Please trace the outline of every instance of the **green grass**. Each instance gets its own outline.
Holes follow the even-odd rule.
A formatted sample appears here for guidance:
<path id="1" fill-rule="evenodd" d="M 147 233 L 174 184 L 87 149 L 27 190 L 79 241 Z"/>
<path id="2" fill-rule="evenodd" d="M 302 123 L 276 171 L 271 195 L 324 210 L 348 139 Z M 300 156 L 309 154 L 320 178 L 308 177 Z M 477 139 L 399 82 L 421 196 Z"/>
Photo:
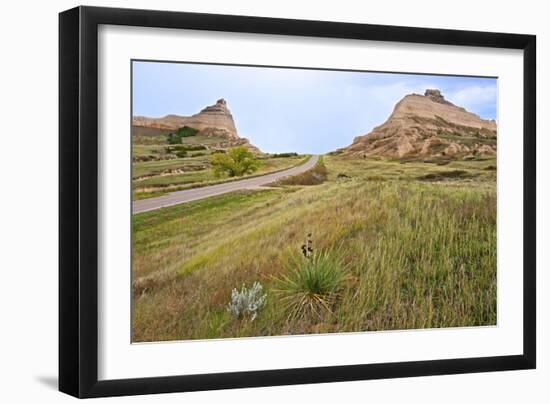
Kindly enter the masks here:
<path id="1" fill-rule="evenodd" d="M 149 145 L 162 144 L 166 143 L 167 136 L 172 130 L 164 129 L 152 128 L 136 126 L 132 126 L 132 142 L 135 146 L 136 144 L 145 145 Z"/>
<path id="2" fill-rule="evenodd" d="M 162 135 L 161 137 L 147 137 L 148 142 L 144 142 L 134 141 L 132 145 L 132 157 L 150 156 L 159 157 L 166 153 L 167 148 L 183 147 L 194 148 L 192 147 L 203 146 L 208 148 L 215 147 L 219 144 L 228 140 L 218 137 L 194 136 L 181 138 L 182 143 L 177 145 L 171 145 L 166 142 L 166 136 Z"/>
<path id="3" fill-rule="evenodd" d="M 132 166 L 132 175 L 134 179 L 145 176 L 152 176 L 159 175 L 167 170 L 184 169 L 188 169 L 195 166 L 203 166 L 209 164 L 209 156 L 202 156 L 198 157 L 175 158 L 167 160 L 163 160 L 139 162 L 138 163 L 134 162 Z"/>
<path id="4" fill-rule="evenodd" d="M 443 167 L 433 163 L 411 162 L 405 163 L 325 156 L 323 160 L 328 172 L 327 181 L 317 185 L 284 187 L 265 190 L 237 192 L 135 215 L 133 219 L 133 341 L 150 341 L 356 331 L 488 325 L 496 325 L 496 192 L 495 171 L 485 168 L 496 165 L 494 160 L 452 162 Z M 259 280 L 267 294 L 267 303 L 254 321 L 238 321 L 225 310 L 233 288 L 252 284 Z M 314 249 L 342 259 L 328 259 L 320 277 L 313 272 L 302 279 L 300 265 L 292 262 L 308 233 L 312 234 Z M 334 293 L 327 293 L 330 310 L 293 310 L 301 305 L 298 290 L 320 291 L 315 284 L 330 278 L 333 273 L 339 274 Z M 466 178 L 441 178 L 436 181 L 420 181 L 419 176 L 461 169 L 476 176 Z M 285 276 L 299 286 L 293 287 L 280 287 Z"/>
<path id="5" fill-rule="evenodd" d="M 419 177 L 429 174 L 443 173 L 456 170 L 461 170 L 476 176 L 476 182 L 482 182 L 487 181 L 492 182 L 496 181 L 496 170 L 491 172 L 485 168 L 492 166 L 496 167 L 496 159 L 493 157 L 482 158 L 470 161 L 458 160 L 445 160 L 445 165 L 440 165 L 442 161 L 438 159 L 433 159 L 429 162 L 425 162 L 420 160 L 406 161 L 398 160 L 393 161 L 372 159 L 366 159 L 331 156 L 325 156 L 324 159 L 327 165 L 330 164 L 329 179 L 337 179 L 338 174 L 343 174 L 352 178 L 368 180 L 391 180 L 408 181 L 415 180 Z"/>

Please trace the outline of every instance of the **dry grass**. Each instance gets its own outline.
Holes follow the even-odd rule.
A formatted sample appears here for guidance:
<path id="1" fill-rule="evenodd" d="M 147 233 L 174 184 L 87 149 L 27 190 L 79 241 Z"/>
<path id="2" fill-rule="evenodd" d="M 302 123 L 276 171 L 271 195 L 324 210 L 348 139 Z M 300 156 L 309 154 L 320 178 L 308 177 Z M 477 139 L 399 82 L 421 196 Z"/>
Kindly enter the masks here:
<path id="1" fill-rule="evenodd" d="M 322 157 L 318 161 L 314 167 L 300 174 L 290 177 L 285 178 L 278 181 L 273 185 L 277 186 L 292 185 L 318 185 L 324 182 L 327 178 L 327 170 Z"/>
<path id="2" fill-rule="evenodd" d="M 133 341 L 147 341 L 378 330 L 487 325 L 496 324 L 496 193 L 495 172 L 484 169 L 494 161 L 453 162 L 446 166 L 416 162 L 406 163 L 364 160 L 347 160 L 341 157 L 324 156 L 328 180 L 320 185 L 232 193 L 134 216 L 133 278 L 134 282 Z M 306 233 L 312 233 L 314 245 L 321 251 L 342 251 L 345 279 L 330 309 L 310 315 L 293 316 L 276 292 L 278 279 L 288 273 L 287 263 L 290 255 L 298 252 Z M 238 321 L 226 312 L 232 288 L 260 281 L 268 295 L 267 303 L 253 322 Z M 416 180 L 418 176 L 450 170 L 464 170 L 477 176 L 470 178 L 425 182 Z"/>

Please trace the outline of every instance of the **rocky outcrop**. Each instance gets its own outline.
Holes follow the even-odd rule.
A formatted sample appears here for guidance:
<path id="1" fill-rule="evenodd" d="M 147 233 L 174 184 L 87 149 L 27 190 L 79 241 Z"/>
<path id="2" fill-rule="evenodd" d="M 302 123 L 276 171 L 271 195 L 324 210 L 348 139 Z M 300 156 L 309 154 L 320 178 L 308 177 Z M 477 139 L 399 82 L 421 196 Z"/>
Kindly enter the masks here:
<path id="1" fill-rule="evenodd" d="M 444 97 L 438 89 L 427 89 L 424 96 L 429 98 L 431 101 L 443 104 L 452 105 L 454 105 L 445 99 Z"/>
<path id="2" fill-rule="evenodd" d="M 152 118 L 140 116 L 133 117 L 133 125 L 136 126 L 150 127 L 164 129 L 176 130 L 184 126 L 188 126 L 200 131 L 204 131 L 204 134 L 212 133 L 212 129 L 216 129 L 216 137 L 221 135 L 229 139 L 239 139 L 233 118 L 224 99 L 219 99 L 214 105 L 208 106 L 195 115 L 189 116 L 181 116 L 172 114 L 159 118 Z"/>
<path id="3" fill-rule="evenodd" d="M 238 134 L 233 117 L 229 110 L 226 100 L 222 98 L 218 100 L 214 105 L 207 106 L 198 113 L 191 116 L 183 116 L 171 114 L 160 118 L 152 118 L 141 116 L 137 116 L 133 117 L 132 123 L 134 127 L 154 128 L 165 131 L 170 130 L 176 131 L 178 129 L 187 126 L 198 130 L 197 136 L 216 137 L 226 139 L 228 144 L 243 145 L 259 153 L 259 149 L 254 146 L 245 138 L 241 138 Z"/>
<path id="4" fill-rule="evenodd" d="M 380 156 L 392 158 L 446 156 L 464 157 L 470 155 L 496 155 L 496 145 L 497 129 L 495 120 L 485 120 L 476 115 L 446 100 L 439 90 L 427 89 L 424 95 L 412 94 L 406 96 L 396 104 L 393 112 L 385 123 L 373 129 L 369 134 L 356 137 L 351 145 L 339 151 L 348 154 L 365 156 Z"/>

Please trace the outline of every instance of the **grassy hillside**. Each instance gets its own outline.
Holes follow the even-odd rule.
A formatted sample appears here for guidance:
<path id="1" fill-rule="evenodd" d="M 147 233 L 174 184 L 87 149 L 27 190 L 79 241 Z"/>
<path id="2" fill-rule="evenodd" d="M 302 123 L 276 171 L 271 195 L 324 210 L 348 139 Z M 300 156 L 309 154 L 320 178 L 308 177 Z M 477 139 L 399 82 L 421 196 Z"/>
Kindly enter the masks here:
<path id="1" fill-rule="evenodd" d="M 135 215 L 133 219 L 133 341 L 148 341 L 418 328 L 487 325 L 496 324 L 496 163 L 494 159 L 438 163 L 384 161 L 323 156 L 327 179 L 316 185 L 284 185 L 265 190 L 237 192 Z M 256 281 L 261 283 L 267 301 L 254 320 L 234 318 L 227 310 L 233 288 L 249 287 Z M 308 234 L 316 261 L 301 256 Z M 315 272 L 296 275 L 297 268 L 319 265 Z M 312 296 L 320 298 L 310 305 L 316 310 L 304 310 Z M 301 288 L 317 288 L 319 293 L 301 293 Z"/>
<path id="2" fill-rule="evenodd" d="M 218 137 L 210 136 L 193 135 L 181 138 L 181 144 L 168 144 L 167 135 L 156 131 L 139 133 L 139 135 L 134 135 L 134 142 L 132 146 L 132 158 L 133 196 L 134 200 L 158 196 L 168 192 L 232 180 L 231 178 L 218 178 L 211 168 L 210 163 L 212 154 L 227 149 L 227 139 Z M 294 154 L 272 155 L 258 155 L 260 162 L 259 169 L 252 175 L 259 175 L 292 167 L 304 162 L 308 156 Z"/>

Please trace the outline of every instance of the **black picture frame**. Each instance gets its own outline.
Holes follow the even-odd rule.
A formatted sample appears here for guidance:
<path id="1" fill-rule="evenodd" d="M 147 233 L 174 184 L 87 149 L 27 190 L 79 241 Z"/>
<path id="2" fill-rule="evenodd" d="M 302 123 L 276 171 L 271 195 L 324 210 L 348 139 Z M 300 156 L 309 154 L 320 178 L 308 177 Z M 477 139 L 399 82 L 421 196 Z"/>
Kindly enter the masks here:
<path id="1" fill-rule="evenodd" d="M 510 370 L 536 368 L 536 242 L 535 220 L 536 204 L 536 36 L 527 35 L 389 26 L 176 12 L 88 7 L 77 7 L 59 14 L 59 290 L 59 390 L 80 398 L 300 384 Z M 518 355 L 489 357 L 288 369 L 98 381 L 98 137 L 98 28 L 100 24 L 315 37 L 514 49 L 522 50 L 524 61 L 523 114 L 524 169 L 523 210 L 523 353 Z"/>

